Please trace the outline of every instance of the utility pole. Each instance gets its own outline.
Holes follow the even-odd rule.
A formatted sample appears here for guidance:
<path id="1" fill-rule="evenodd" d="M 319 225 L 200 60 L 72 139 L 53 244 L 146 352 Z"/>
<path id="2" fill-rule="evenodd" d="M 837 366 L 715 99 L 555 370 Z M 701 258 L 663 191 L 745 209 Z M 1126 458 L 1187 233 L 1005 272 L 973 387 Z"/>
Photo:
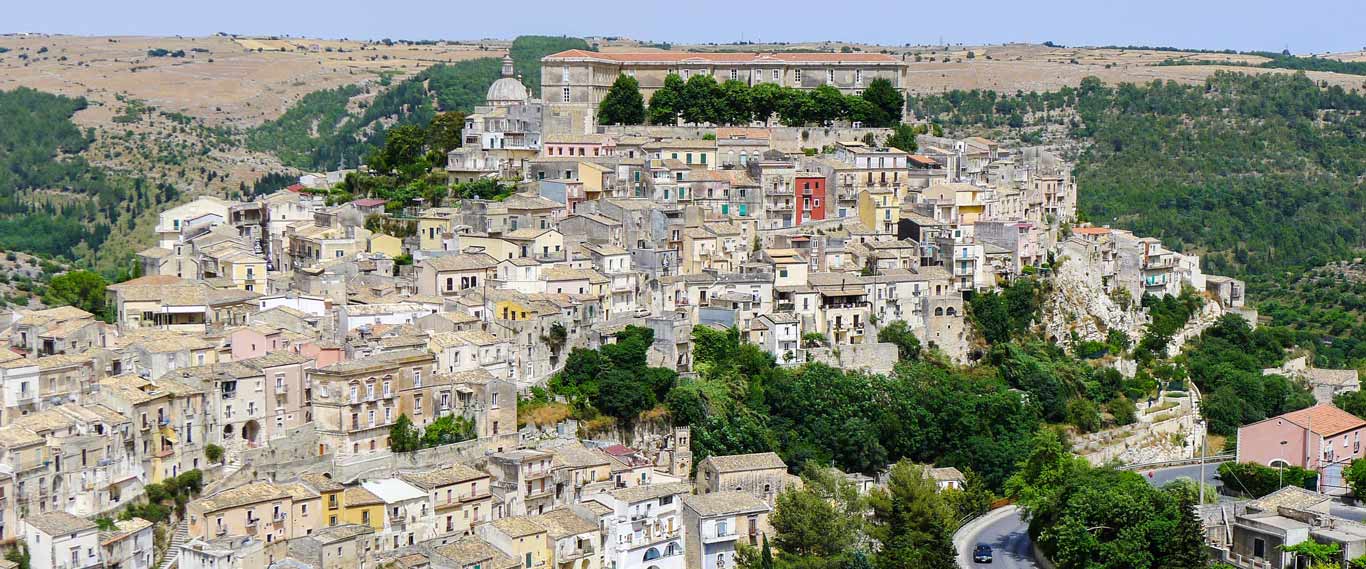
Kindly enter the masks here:
<path id="1" fill-rule="evenodd" d="M 1205 457 L 1207 453 L 1207 438 L 1204 433 L 1204 421 L 1201 421 L 1201 428 L 1197 433 L 1201 438 L 1201 444 L 1199 448 L 1200 456 L 1199 464 L 1198 493 L 1199 496 L 1197 505 L 1203 505 L 1205 497 Z"/>

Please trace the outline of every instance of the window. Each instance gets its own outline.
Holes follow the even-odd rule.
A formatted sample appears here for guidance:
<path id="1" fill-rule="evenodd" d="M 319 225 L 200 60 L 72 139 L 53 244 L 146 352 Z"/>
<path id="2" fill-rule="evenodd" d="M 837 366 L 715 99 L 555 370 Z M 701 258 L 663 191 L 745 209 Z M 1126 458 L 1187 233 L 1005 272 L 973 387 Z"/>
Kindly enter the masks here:
<path id="1" fill-rule="evenodd" d="M 736 69 L 731 69 L 729 72 L 729 79 L 732 80 L 738 80 L 738 70 Z"/>
<path id="2" fill-rule="evenodd" d="M 827 83 L 833 84 L 835 80 L 835 73 L 833 69 L 829 69 L 827 72 Z"/>
<path id="3" fill-rule="evenodd" d="M 794 77 L 796 84 L 800 85 L 802 78 L 802 69 L 794 69 Z"/>
<path id="4" fill-rule="evenodd" d="M 862 85 L 862 70 L 855 70 L 855 83 L 858 85 Z"/>
<path id="5" fill-rule="evenodd" d="M 562 67 L 562 81 L 567 82 L 570 80 L 570 73 L 569 66 L 566 65 Z"/>
<path id="6" fill-rule="evenodd" d="M 564 87 L 562 90 L 562 102 L 570 102 L 571 98 L 570 91 L 570 87 Z"/>
<path id="7" fill-rule="evenodd" d="M 775 68 L 772 72 L 772 80 L 777 83 L 780 79 L 780 70 L 776 69 Z"/>
<path id="8" fill-rule="evenodd" d="M 1266 544 L 1264 540 L 1260 538 L 1254 538 L 1253 542 L 1253 556 L 1259 558 L 1265 558 L 1266 548 Z"/>

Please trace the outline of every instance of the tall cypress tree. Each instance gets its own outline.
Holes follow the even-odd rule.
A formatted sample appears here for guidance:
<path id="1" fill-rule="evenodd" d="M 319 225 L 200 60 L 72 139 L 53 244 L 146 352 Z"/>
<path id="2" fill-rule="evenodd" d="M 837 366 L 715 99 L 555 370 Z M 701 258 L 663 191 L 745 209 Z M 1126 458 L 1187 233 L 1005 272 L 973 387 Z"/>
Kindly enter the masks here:
<path id="1" fill-rule="evenodd" d="M 1184 496 L 1178 501 L 1179 517 L 1175 531 L 1171 538 L 1171 548 L 1166 560 L 1161 566 L 1174 569 L 1198 569 L 1206 566 L 1208 561 L 1203 529 L 1200 522 L 1196 517 L 1195 506 L 1189 496 Z"/>

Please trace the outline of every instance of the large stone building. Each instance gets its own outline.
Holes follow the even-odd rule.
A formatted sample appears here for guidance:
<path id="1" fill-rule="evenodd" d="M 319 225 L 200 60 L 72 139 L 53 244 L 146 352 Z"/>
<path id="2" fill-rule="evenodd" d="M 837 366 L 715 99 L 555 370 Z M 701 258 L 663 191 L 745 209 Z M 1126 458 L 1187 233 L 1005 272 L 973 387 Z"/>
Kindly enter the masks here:
<path id="1" fill-rule="evenodd" d="M 661 87 L 669 74 L 677 74 L 686 81 L 689 77 L 700 74 L 712 75 L 718 83 L 736 79 L 752 86 L 768 81 L 786 87 L 809 89 L 832 84 L 846 94 L 858 94 L 875 79 L 886 78 L 897 88 L 904 91 L 909 83 L 907 63 L 894 55 L 871 53 L 780 53 L 595 52 L 580 50 L 567 50 L 542 58 L 542 99 L 549 104 L 565 103 L 590 105 L 595 109 L 618 76 L 625 74 L 635 77 L 646 100 Z"/>

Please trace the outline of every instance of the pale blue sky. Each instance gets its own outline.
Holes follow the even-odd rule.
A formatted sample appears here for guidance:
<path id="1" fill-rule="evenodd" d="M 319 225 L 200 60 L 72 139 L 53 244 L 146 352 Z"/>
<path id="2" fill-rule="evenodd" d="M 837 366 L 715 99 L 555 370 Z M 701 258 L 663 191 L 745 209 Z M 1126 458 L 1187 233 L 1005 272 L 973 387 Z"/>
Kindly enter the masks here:
<path id="1" fill-rule="evenodd" d="M 22 0 L 6 3 L 0 13 L 0 33 L 25 31 L 90 35 L 206 35 L 216 32 L 363 39 L 447 39 L 510 38 L 520 34 L 583 35 L 618 35 L 658 41 L 693 42 L 841 40 L 896 44 L 959 43 L 1043 42 L 1048 40 L 1069 45 L 1159 45 L 1203 49 L 1280 50 L 1287 47 L 1297 54 L 1358 50 L 1366 47 L 1366 0 L 1311 0 L 1296 2 L 1261 0 L 975 0 L 940 2 L 908 0 L 791 0 L 780 2 L 745 0 L 634 0 L 486 1 L 450 0 Z"/>

